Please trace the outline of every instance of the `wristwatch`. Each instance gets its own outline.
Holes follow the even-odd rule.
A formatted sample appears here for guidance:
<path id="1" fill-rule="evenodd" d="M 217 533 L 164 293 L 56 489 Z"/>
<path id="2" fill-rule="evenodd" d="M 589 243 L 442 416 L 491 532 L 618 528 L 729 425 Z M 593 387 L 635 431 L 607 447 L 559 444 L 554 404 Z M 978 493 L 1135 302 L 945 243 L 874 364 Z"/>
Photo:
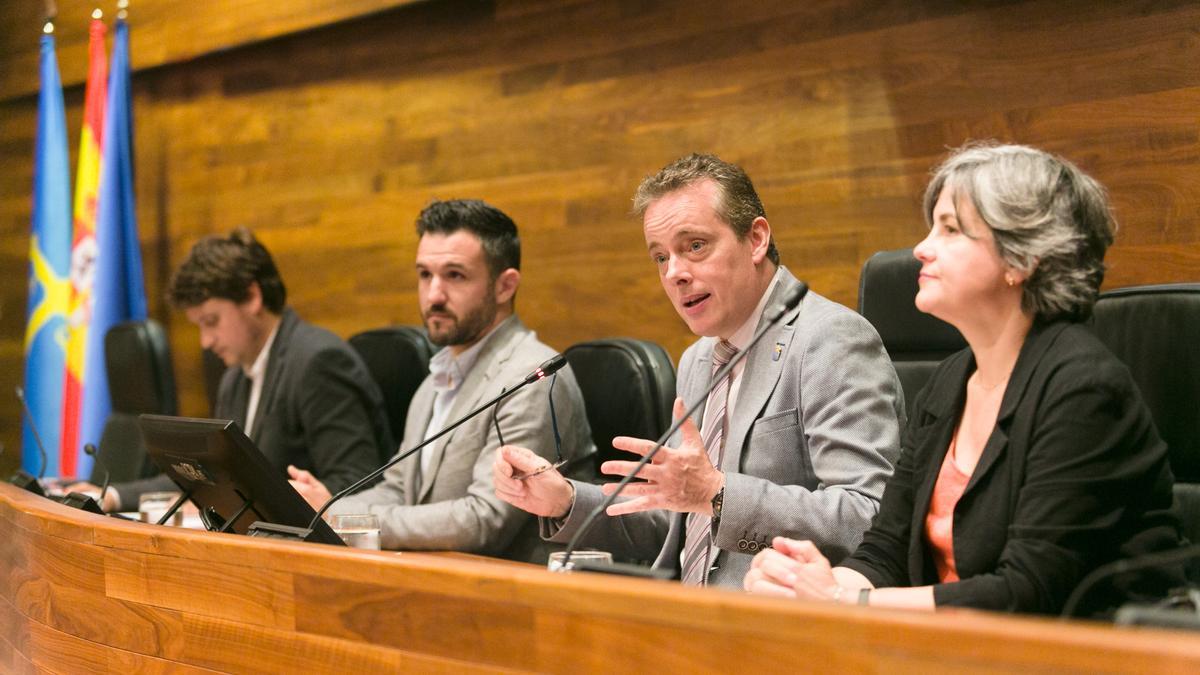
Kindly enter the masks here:
<path id="1" fill-rule="evenodd" d="M 725 489 L 723 484 L 719 491 L 714 496 L 711 501 L 712 515 L 712 528 L 715 532 L 717 528 L 720 520 L 723 503 L 724 489 Z"/>

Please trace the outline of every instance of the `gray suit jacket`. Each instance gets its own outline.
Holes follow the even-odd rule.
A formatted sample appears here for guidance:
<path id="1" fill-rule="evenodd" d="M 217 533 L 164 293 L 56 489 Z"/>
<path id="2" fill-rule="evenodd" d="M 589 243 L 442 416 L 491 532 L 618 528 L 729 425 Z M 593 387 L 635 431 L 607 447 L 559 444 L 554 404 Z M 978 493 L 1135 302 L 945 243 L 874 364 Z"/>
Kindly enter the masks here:
<path id="1" fill-rule="evenodd" d="M 904 414 L 903 396 L 897 376 L 872 325 L 856 313 L 810 291 L 799 307 L 768 332 L 748 356 L 736 407 L 731 419 L 721 468 L 726 477 L 722 514 L 714 541 L 719 550 L 708 584 L 739 588 L 755 553 L 777 536 L 812 540 L 835 564 L 855 548 L 877 512 L 879 499 L 899 452 L 899 433 Z M 654 560 L 656 566 L 678 569 L 686 514 L 655 511 L 610 518 L 602 516 L 584 544 L 611 551 L 618 558 Z M 713 338 L 702 338 L 683 353 L 676 390 L 688 405 L 701 398 L 711 382 Z M 564 522 L 543 521 L 543 532 L 551 541 L 566 542 L 603 497 L 596 486 L 576 483 L 576 501 Z M 767 306 L 766 316 L 798 281 L 784 268 Z M 698 426 L 703 423 L 702 410 L 694 419 Z"/>
<path id="2" fill-rule="evenodd" d="M 375 513 L 381 518 L 383 548 L 465 551 L 545 564 L 549 552 L 557 547 L 540 540 L 534 517 L 500 500 L 495 494 L 491 467 L 499 442 L 488 411 L 467 422 L 420 452 L 433 452 L 428 476 L 419 481 L 419 457 L 407 458 L 387 471 L 381 484 L 341 501 L 330 510 L 335 513 Z M 554 353 L 514 316 L 502 323 L 488 338 L 446 415 L 447 425 L 520 381 Z M 505 442 L 528 448 L 553 462 L 556 458 L 548 398 L 549 381 L 532 383 L 499 404 L 499 422 Z M 594 449 L 581 392 L 569 366 L 559 371 L 553 393 L 564 457 L 569 459 L 591 453 Z M 407 415 L 401 453 L 424 440 L 436 393 L 430 376 L 419 387 Z"/>

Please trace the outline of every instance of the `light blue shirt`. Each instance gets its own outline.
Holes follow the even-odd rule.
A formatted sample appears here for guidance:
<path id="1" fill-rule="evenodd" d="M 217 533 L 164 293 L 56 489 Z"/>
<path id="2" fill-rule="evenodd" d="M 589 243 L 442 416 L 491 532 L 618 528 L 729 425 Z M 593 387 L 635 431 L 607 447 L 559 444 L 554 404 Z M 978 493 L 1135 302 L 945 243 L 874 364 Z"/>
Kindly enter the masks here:
<path id="1" fill-rule="evenodd" d="M 436 393 L 431 416 L 424 435 L 425 440 L 441 431 L 445 425 L 448 412 L 452 407 L 458 391 L 474 366 L 484 346 L 500 326 L 514 319 L 515 314 L 504 320 L 473 345 L 456 356 L 448 349 L 442 349 L 433 356 L 429 363 L 430 376 Z M 420 468 L 421 484 L 425 482 L 432 456 L 428 445 L 420 451 Z"/>

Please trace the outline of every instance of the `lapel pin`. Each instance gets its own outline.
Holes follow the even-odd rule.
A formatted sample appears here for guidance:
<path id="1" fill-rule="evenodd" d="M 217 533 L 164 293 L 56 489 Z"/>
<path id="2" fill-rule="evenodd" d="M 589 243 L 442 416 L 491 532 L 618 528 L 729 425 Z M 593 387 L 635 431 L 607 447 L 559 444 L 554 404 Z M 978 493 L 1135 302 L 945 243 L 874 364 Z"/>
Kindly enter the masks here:
<path id="1" fill-rule="evenodd" d="M 777 362 L 780 358 L 783 350 L 785 346 L 783 342 L 777 342 L 775 345 L 772 360 Z"/>

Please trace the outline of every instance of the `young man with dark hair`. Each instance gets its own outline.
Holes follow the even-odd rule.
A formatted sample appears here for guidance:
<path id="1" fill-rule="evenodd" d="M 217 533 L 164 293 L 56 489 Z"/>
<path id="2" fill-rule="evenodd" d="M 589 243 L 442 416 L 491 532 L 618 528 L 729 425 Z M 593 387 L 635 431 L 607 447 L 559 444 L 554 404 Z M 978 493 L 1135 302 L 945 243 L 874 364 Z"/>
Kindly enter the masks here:
<path id="1" fill-rule="evenodd" d="M 226 237 L 207 237 L 196 244 L 173 277 L 167 294 L 169 301 L 199 327 L 201 347 L 212 350 L 228 367 L 220 383 L 214 414 L 217 418 L 235 420 L 281 475 L 292 465 L 311 471 L 338 491 L 373 470 L 384 450 L 395 447 L 384 413 L 382 396 L 358 355 L 340 338 L 299 318 L 286 304 L 286 288 L 267 249 L 247 229 L 239 228 Z M 138 498 L 143 492 L 175 488 L 169 479 L 161 476 L 114 485 L 105 497 L 105 510 L 137 509 Z"/>
<path id="2" fill-rule="evenodd" d="M 581 393 L 569 366 L 557 372 L 556 381 L 528 385 L 500 403 L 496 415 L 481 414 L 387 471 L 381 484 L 340 501 L 331 513 L 372 513 L 380 517 L 382 548 L 457 550 L 545 564 L 549 551 L 560 547 L 543 541 L 538 535 L 536 518 L 500 500 L 493 491 L 491 465 L 501 439 L 520 444 L 549 463 L 558 460 L 554 417 L 561 436 L 561 453 L 568 459 L 590 455 L 593 446 Z M 420 214 L 416 229 L 419 239 L 416 261 L 420 309 L 431 340 L 444 348 L 430 361 L 430 373 L 415 395 L 408 412 L 401 451 L 407 451 L 524 378 L 554 353 L 515 315 L 514 300 L 520 281 L 520 246 L 515 223 L 498 209 L 476 200 L 435 201 Z M 325 503 L 331 491 L 307 471 L 292 470 L 293 485 L 314 506 Z"/>

